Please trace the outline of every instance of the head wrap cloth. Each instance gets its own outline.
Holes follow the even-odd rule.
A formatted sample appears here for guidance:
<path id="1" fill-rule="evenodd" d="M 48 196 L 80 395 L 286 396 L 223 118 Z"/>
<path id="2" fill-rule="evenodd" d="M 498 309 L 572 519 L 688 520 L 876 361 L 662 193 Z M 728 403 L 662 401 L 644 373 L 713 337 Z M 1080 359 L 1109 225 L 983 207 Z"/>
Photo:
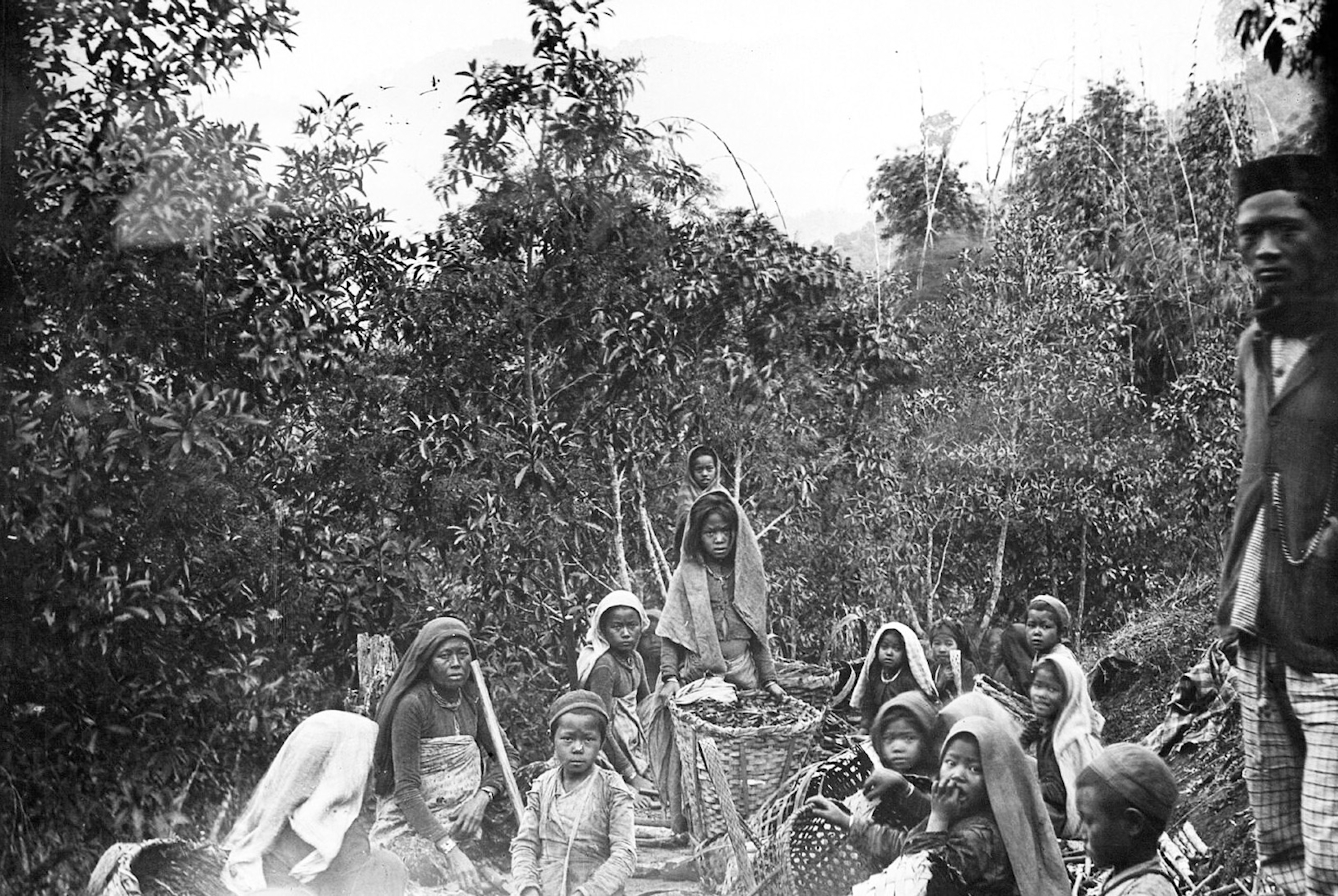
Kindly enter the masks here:
<path id="1" fill-rule="evenodd" d="M 305 883 L 327 869 L 342 849 L 345 834 L 362 809 L 378 727 L 370 719 L 351 713 L 331 710 L 320 712 L 304 720 L 291 732 L 259 783 L 245 809 L 222 845 L 228 854 L 222 880 L 234 893 L 249 893 L 264 889 L 263 858 L 288 825 L 313 851 L 291 868 L 292 876 Z"/>
<path id="2" fill-rule="evenodd" d="M 609 651 L 610 647 L 600 628 L 600 622 L 605 613 L 615 608 L 624 607 L 636 610 L 640 617 L 643 633 L 649 631 L 650 621 L 646 611 L 636 595 L 627 590 L 614 590 L 605 596 L 596 607 L 590 618 L 586 635 L 577 658 L 577 681 L 583 688 L 597 660 Z"/>
<path id="3" fill-rule="evenodd" d="M 1320 156 L 1304 154 L 1280 154 L 1243 163 L 1237 171 L 1235 181 L 1237 206 L 1254 195 L 1277 190 L 1284 190 L 1298 194 L 1304 206 L 1319 216 L 1331 219 L 1338 213 L 1338 186 L 1331 164 Z"/>
<path id="4" fill-rule="evenodd" d="M 972 735 L 978 744 L 989 807 L 1004 841 L 1019 892 L 1031 896 L 1066 896 L 1069 892 L 1068 878 L 1055 834 L 1049 820 L 1033 765 L 1023 752 L 1014 729 L 983 716 L 968 716 L 953 726 L 944 743 L 944 753 L 953 739 L 961 735 Z"/>
<path id="5" fill-rule="evenodd" d="M 376 787 L 379 794 L 388 794 L 394 785 L 393 757 L 391 750 L 391 732 L 394 713 L 405 694 L 424 677 L 429 665 L 443 643 L 450 638 L 462 638 L 468 642 L 472 654 L 477 657 L 477 647 L 470 631 L 464 622 L 455 617 L 438 617 L 425 624 L 415 637 L 401 660 L 378 705 L 377 720 L 380 729 L 377 735 L 373 761 L 376 771 Z M 474 704 L 478 702 L 477 689 L 470 678 L 463 687 L 464 697 Z"/>
<path id="6" fill-rule="evenodd" d="M 1138 810 L 1150 817 L 1164 823 L 1169 819 L 1179 798 L 1178 785 L 1167 763 L 1153 751 L 1131 742 L 1110 745 L 1095 758 L 1083 773 L 1083 779 L 1096 778 Z"/>
<path id="7" fill-rule="evenodd" d="M 710 603 L 707 571 L 695 552 L 684 549 L 671 582 L 656 633 L 695 653 L 708 671 L 722 676 L 727 670 Z M 732 504 L 738 519 L 734 548 L 734 604 L 740 616 L 757 639 L 765 639 L 768 634 L 766 597 L 767 585 L 760 547 L 747 516 L 727 490 L 717 485 L 698 496 L 692 506 L 711 495 L 722 496 Z"/>
<path id="8" fill-rule="evenodd" d="M 885 633 L 895 631 L 901 635 L 906 653 L 906 664 L 920 689 L 930 700 L 938 700 L 938 694 L 920 640 L 913 630 L 901 623 L 894 622 L 885 624 L 879 628 L 871 640 L 864 662 L 850 697 L 851 706 L 859 707 L 865 695 L 872 684 L 873 667 L 877 660 L 878 645 Z"/>

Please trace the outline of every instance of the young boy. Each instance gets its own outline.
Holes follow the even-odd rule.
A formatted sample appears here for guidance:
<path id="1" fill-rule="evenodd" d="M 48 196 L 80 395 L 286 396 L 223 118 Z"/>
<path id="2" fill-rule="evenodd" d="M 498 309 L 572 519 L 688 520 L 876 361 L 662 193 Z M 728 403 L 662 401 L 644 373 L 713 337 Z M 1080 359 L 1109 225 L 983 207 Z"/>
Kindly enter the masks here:
<path id="1" fill-rule="evenodd" d="M 1013 689 L 1023 694 L 1029 693 L 1036 665 L 1050 652 L 1057 650 L 1072 652 L 1064 642 L 1070 626 L 1071 618 L 1067 607 L 1054 596 L 1040 595 L 1029 601 L 1025 623 L 1013 625 L 1004 629 L 1000 644 L 1000 660 L 1002 668 L 996 672 L 996 677 L 1005 682 L 1011 682 Z"/>
<path id="2" fill-rule="evenodd" d="M 1095 865 L 1111 867 L 1112 871 L 1099 896 L 1176 896 L 1175 884 L 1160 863 L 1157 844 L 1178 799 L 1178 788 L 1170 768 L 1155 752 L 1134 744 L 1120 743 L 1106 748 L 1079 774 L 1077 802 L 1078 812 L 1087 829 L 1087 854 Z"/>
<path id="3" fill-rule="evenodd" d="M 609 716 L 602 699 L 591 691 L 575 690 L 556 699 L 549 711 L 550 734 L 558 767 L 544 773 L 532 785 L 518 831 L 511 845 L 513 882 L 518 896 L 619 896 L 636 867 L 636 853 L 632 794 L 616 773 L 595 765 L 608 732 Z"/>

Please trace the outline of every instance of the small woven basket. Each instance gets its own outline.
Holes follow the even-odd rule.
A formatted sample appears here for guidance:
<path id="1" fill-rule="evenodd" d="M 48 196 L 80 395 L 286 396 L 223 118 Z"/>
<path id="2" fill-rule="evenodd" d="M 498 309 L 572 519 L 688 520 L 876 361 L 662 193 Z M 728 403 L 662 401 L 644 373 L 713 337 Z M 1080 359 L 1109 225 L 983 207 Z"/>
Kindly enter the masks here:
<path id="1" fill-rule="evenodd" d="M 727 836 L 744 876 L 751 877 L 745 846 L 747 832 L 741 819 L 762 805 L 804 761 L 815 742 L 822 725 L 822 713 L 802 701 L 787 696 L 785 704 L 797 712 L 797 721 L 788 724 L 753 727 L 722 727 L 698 717 L 689 706 L 682 707 L 671 703 L 671 716 L 683 770 L 683 789 L 695 838 L 701 844 L 722 834 Z M 704 881 L 711 883 L 723 882 L 726 862 L 717 849 L 710 857 L 699 853 L 699 870 Z"/>

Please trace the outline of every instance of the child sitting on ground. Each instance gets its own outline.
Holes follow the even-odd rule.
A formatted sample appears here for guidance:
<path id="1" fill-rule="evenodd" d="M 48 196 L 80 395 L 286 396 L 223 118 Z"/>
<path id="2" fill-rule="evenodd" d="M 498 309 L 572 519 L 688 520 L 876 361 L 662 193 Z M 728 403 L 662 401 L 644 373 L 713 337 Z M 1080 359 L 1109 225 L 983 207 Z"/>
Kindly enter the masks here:
<path id="1" fill-rule="evenodd" d="M 939 697 L 945 702 L 973 689 L 977 670 L 972 658 L 971 646 L 961 622 L 950 618 L 942 618 L 930 630 L 929 663 Z"/>
<path id="2" fill-rule="evenodd" d="M 874 721 L 871 731 L 872 744 L 881 764 L 870 777 L 863 794 L 854 796 L 844 805 L 820 795 L 811 796 L 806 804 L 811 813 L 847 831 L 860 852 L 881 868 L 896 854 L 890 848 L 899 842 L 899 834 L 926 817 L 930 810 L 929 791 L 936 768 L 931 736 L 936 714 L 934 708 L 920 692 L 914 691 L 897 696 L 882 707 Z M 869 794 L 878 794 L 877 801 L 870 801 Z"/>
<path id="3" fill-rule="evenodd" d="M 558 698 L 549 710 L 549 726 L 557 767 L 544 773 L 532 784 L 518 831 L 511 844 L 513 885 L 518 896 L 619 896 L 636 868 L 633 797 L 618 775 L 595 764 L 609 728 L 609 716 L 602 699 L 588 690 L 575 690 Z"/>
<path id="4" fill-rule="evenodd" d="M 1087 855 L 1096 866 L 1109 866 L 1112 870 L 1099 896 L 1176 896 L 1177 890 L 1172 879 L 1160 862 L 1158 844 L 1179 796 L 1178 786 L 1169 766 L 1153 751 L 1135 744 L 1122 743 L 1109 746 L 1079 774 L 1077 807 L 1087 831 Z"/>
<path id="5" fill-rule="evenodd" d="M 1018 693 L 1025 694 L 1029 692 L 1032 676 L 1037 664 L 1043 657 L 1056 650 L 1073 653 L 1064 641 L 1068 634 L 1071 622 L 1070 614 L 1064 603 L 1049 595 L 1039 595 L 1029 602 L 1024 623 L 1006 627 L 1002 633 L 999 647 L 1001 664 L 994 677 L 1011 685 Z"/>
<path id="6" fill-rule="evenodd" d="M 1035 670 L 1030 693 L 1035 718 L 1024 731 L 1022 742 L 1025 748 L 1034 749 L 1040 787 L 1053 828 L 1059 836 L 1068 839 L 1081 839 L 1084 834 L 1076 803 L 1078 774 L 1094 759 L 1101 748 L 1101 743 L 1093 729 L 1094 710 L 1089 696 L 1084 671 L 1070 653 L 1055 651 L 1044 657 Z"/>
<path id="7" fill-rule="evenodd" d="M 608 594 L 597 606 L 591 618 L 585 644 L 577 660 L 578 685 L 598 695 L 603 701 L 611 721 L 608 736 L 604 741 L 604 753 L 610 764 L 639 795 L 638 804 L 646 806 L 654 793 L 645 734 L 638 712 L 639 703 L 651 693 L 643 660 L 637 649 L 638 643 L 648 626 L 648 619 L 639 599 L 632 592 L 617 590 Z"/>
<path id="8" fill-rule="evenodd" d="M 896 622 L 883 625 L 875 634 L 850 697 L 851 704 L 860 709 L 862 730 L 869 734 L 875 716 L 883 705 L 894 697 L 907 692 L 920 691 L 933 703 L 937 703 L 938 696 L 923 648 L 917 636 L 909 627 Z"/>
<path id="9" fill-rule="evenodd" d="M 854 889 L 856 896 L 904 892 L 905 863 L 922 855 L 941 860 L 973 896 L 1067 896 L 1069 889 L 1065 868 L 1031 767 L 1010 729 L 986 717 L 971 716 L 953 726 L 942 751 L 937 780 L 932 784 L 929 816 L 894 842 L 897 859 L 884 871 Z"/>

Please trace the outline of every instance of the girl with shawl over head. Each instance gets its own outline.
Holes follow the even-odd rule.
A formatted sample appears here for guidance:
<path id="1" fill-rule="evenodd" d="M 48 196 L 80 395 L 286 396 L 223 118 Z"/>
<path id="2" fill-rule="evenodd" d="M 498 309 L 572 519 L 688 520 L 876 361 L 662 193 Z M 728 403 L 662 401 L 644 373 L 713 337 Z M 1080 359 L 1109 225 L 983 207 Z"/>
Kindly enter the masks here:
<path id="1" fill-rule="evenodd" d="M 883 705 L 895 696 L 917 690 L 933 703 L 938 703 L 938 693 L 920 641 L 910 628 L 900 623 L 892 622 L 880 627 L 872 640 L 862 668 L 851 695 L 851 704 L 860 709 L 862 730 L 869 733 L 875 716 Z"/>
<path id="2" fill-rule="evenodd" d="M 941 862 L 972 896 L 1067 896 L 1068 879 L 1034 774 L 1011 730 L 985 717 L 971 716 L 954 725 L 941 752 L 937 779 L 931 788 L 929 816 L 893 843 L 897 857 L 888 868 L 854 888 L 852 896 L 888 896 L 927 891 L 929 877 L 923 872 Z"/>
<path id="3" fill-rule="evenodd" d="M 577 659 L 578 684 L 599 696 L 603 701 L 610 721 L 608 735 L 603 741 L 604 753 L 614 769 L 630 787 L 643 797 L 639 802 L 649 806 L 649 797 L 655 793 L 648 753 L 646 733 L 638 712 L 639 705 L 650 693 L 644 662 L 637 649 L 640 639 L 649 626 L 649 621 L 640 601 L 633 593 L 616 589 L 600 601 L 591 617 L 585 643 Z"/>
<path id="4" fill-rule="evenodd" d="M 774 659 L 768 642 L 767 587 L 760 549 L 746 516 L 727 491 L 718 487 L 701 495 L 692 505 L 682 557 L 672 579 L 657 631 L 661 639 L 661 693 L 672 698 L 680 682 L 716 674 L 744 689 L 762 688 L 779 700 L 785 693 L 776 680 Z"/>
<path id="5" fill-rule="evenodd" d="M 504 788 L 503 774 L 487 728 L 478 692 L 470 677 L 470 663 L 476 654 L 474 639 L 463 622 L 453 617 L 442 617 L 428 622 L 411 643 L 389 684 L 377 711 L 379 727 L 374 756 L 379 803 L 372 841 L 402 857 L 414 881 L 429 886 L 453 885 L 472 893 L 482 888 L 482 878 L 498 879 L 492 852 L 505 853 L 510 832 L 488 832 L 484 824 L 485 808 Z M 501 835 L 497 844 L 479 837 L 489 833 Z"/>
<path id="6" fill-rule="evenodd" d="M 601 698 L 588 690 L 576 690 L 557 698 L 548 712 L 549 726 L 557 767 L 544 773 L 532 784 L 517 835 L 511 843 L 513 892 L 520 896 L 620 896 L 637 865 L 632 794 L 614 773 L 595 764 L 611 722 Z"/>
<path id="7" fill-rule="evenodd" d="M 682 483 L 675 496 L 675 523 L 673 544 L 681 559 L 684 538 L 692 506 L 696 499 L 706 492 L 721 487 L 722 464 L 716 451 L 707 444 L 698 444 L 692 448 L 687 457 Z"/>
<path id="8" fill-rule="evenodd" d="M 1052 825 L 1058 835 L 1067 839 L 1083 839 L 1085 834 L 1077 808 L 1077 783 L 1080 773 L 1101 751 L 1102 743 L 1094 731 L 1095 711 L 1089 696 L 1086 679 L 1081 667 L 1068 651 L 1054 651 L 1042 658 L 1033 675 L 1031 697 L 1035 718 L 1025 729 L 1022 740 L 1024 747 L 1033 750 L 1037 761 L 1037 775 Z"/>
<path id="9" fill-rule="evenodd" d="M 372 757 L 378 727 L 369 719 L 347 712 L 323 711 L 302 721 L 285 741 L 223 845 L 227 857 L 222 880 L 234 894 L 248 894 L 279 889 L 322 896 L 400 896 L 405 890 L 406 871 L 398 856 L 370 846 L 368 833 L 374 808 L 371 783 Z"/>

